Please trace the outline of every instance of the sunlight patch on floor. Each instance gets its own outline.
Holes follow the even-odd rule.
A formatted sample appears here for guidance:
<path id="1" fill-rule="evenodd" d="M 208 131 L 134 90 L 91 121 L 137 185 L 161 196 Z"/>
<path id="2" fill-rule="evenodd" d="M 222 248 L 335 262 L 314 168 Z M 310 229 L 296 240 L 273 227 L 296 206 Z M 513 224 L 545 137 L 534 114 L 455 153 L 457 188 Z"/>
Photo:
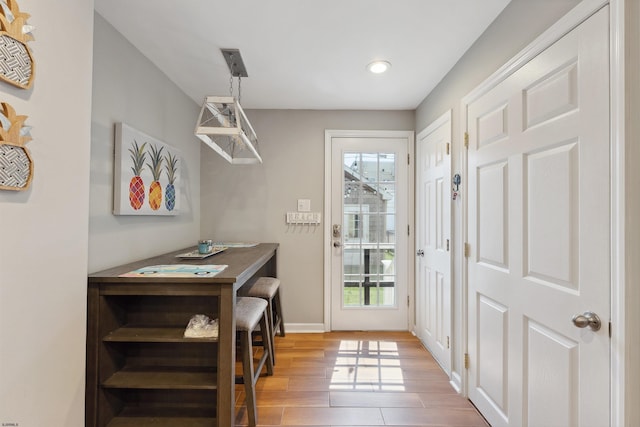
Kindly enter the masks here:
<path id="1" fill-rule="evenodd" d="M 334 366 L 332 370 L 330 390 L 362 390 L 405 391 L 403 371 L 400 367 L 400 356 L 397 343 L 388 341 L 346 340 L 341 340 Z"/>

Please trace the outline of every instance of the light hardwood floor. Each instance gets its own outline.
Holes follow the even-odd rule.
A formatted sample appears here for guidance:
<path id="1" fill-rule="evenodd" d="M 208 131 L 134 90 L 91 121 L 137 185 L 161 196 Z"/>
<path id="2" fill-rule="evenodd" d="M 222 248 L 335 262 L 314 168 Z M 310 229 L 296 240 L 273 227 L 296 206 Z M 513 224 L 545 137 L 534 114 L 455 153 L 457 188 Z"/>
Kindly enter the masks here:
<path id="1" fill-rule="evenodd" d="M 333 332 L 318 334 L 289 334 L 285 337 L 276 337 L 276 364 L 273 376 L 260 378 L 257 385 L 258 422 L 260 426 L 311 426 L 318 427 L 341 426 L 435 426 L 484 427 L 488 426 L 469 401 L 459 396 L 449 384 L 447 377 L 416 337 L 407 332 Z M 236 426 L 247 425 L 243 386 L 236 386 Z"/>

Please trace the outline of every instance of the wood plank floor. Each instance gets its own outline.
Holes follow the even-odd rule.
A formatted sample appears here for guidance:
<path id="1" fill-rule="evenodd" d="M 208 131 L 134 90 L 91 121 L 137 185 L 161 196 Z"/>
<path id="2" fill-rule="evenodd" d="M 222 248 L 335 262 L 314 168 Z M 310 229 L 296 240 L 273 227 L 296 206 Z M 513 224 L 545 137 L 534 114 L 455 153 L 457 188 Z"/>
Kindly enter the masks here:
<path id="1" fill-rule="evenodd" d="M 318 334 L 289 334 L 285 337 L 276 337 L 276 364 L 273 376 L 260 378 L 257 385 L 258 422 L 260 426 L 311 426 L 318 427 L 341 426 L 437 426 L 484 427 L 489 426 L 467 399 L 460 397 L 450 385 L 447 377 L 416 337 L 407 332 L 333 332 Z M 236 386 L 236 426 L 247 426 L 244 386 Z M 241 373 L 239 364 L 235 370 Z"/>

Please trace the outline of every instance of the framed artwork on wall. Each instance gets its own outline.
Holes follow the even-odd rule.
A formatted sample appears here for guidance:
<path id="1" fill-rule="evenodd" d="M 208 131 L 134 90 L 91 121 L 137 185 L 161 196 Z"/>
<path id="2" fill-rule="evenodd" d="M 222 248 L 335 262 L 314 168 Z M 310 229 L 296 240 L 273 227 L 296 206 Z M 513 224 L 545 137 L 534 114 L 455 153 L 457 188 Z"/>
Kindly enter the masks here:
<path id="1" fill-rule="evenodd" d="M 116 123 L 115 128 L 114 189 L 114 201 L 113 214 L 118 215 L 135 215 L 174 216 L 179 214 L 180 202 L 180 160 L 181 156 L 180 151 L 171 146 L 133 128 L 125 123 Z"/>

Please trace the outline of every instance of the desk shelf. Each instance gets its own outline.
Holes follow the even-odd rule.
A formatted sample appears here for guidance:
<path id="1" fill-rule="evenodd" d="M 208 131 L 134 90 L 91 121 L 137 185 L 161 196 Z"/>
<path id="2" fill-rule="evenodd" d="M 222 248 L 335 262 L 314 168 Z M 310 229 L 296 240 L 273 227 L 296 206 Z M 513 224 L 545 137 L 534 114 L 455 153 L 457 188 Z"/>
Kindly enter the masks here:
<path id="1" fill-rule="evenodd" d="M 215 411 L 209 409 L 179 408 L 147 408 L 127 407 L 122 410 L 121 413 L 110 422 L 107 427 L 174 427 L 178 426 L 183 427 L 215 427 L 217 423 L 215 415 Z"/>
<path id="2" fill-rule="evenodd" d="M 102 339 L 106 342 L 128 342 L 132 343 L 136 342 L 159 343 L 205 343 L 218 342 L 217 338 L 184 338 L 184 327 L 159 327 L 137 326 L 125 326 L 112 331 Z"/>
<path id="3" fill-rule="evenodd" d="M 98 349 L 100 362 L 98 401 L 103 403 L 98 426 L 211 426 L 216 425 L 215 403 L 217 398 L 218 381 L 216 362 L 218 358 L 218 338 L 184 338 L 184 331 L 193 314 L 203 314 L 216 319 L 219 311 L 219 297 L 213 296 L 164 294 L 134 295 L 108 292 L 99 296 L 100 327 L 98 333 L 101 338 Z"/>
<path id="4" fill-rule="evenodd" d="M 122 389 L 169 390 L 213 390 L 217 389 L 217 379 L 215 370 L 210 368 L 163 367 L 126 367 L 116 372 L 101 384 L 103 388 Z"/>

